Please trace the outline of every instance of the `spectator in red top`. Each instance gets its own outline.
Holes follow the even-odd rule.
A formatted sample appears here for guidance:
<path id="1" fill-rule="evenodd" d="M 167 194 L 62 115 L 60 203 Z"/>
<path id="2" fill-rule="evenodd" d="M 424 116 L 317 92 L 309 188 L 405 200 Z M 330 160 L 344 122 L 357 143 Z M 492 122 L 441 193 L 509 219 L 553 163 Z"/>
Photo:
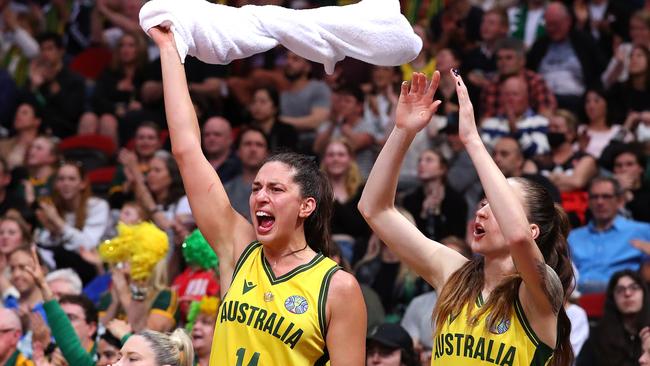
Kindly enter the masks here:
<path id="1" fill-rule="evenodd" d="M 512 38 L 508 38 L 500 41 L 497 46 L 496 56 L 497 74 L 495 78 L 484 88 L 481 100 L 481 114 L 483 119 L 505 114 L 504 104 L 501 93 L 504 81 L 512 76 L 521 76 L 527 85 L 529 103 L 530 107 L 538 114 L 548 116 L 557 108 L 557 102 L 555 97 L 540 74 L 526 68 L 526 52 L 523 42 L 517 39 Z"/>
<path id="2" fill-rule="evenodd" d="M 182 246 L 183 257 L 188 266 L 186 270 L 175 278 L 172 285 L 173 290 L 178 295 L 181 318 L 184 319 L 188 316 L 189 307 L 193 301 L 201 301 L 205 296 L 214 297 L 219 297 L 220 287 L 219 282 L 219 278 L 215 271 L 218 265 L 218 260 L 216 255 L 202 235 L 200 231 L 196 229 L 191 234 L 186 237 Z"/>

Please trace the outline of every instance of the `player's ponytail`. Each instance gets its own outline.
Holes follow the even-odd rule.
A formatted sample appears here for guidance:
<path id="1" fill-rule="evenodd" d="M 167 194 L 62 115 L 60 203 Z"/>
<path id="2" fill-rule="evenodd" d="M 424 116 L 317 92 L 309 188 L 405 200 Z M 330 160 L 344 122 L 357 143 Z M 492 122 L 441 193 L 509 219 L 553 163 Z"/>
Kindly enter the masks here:
<path id="1" fill-rule="evenodd" d="M 138 334 L 145 338 L 151 347 L 156 359 L 156 364 L 159 366 L 167 365 L 172 366 L 192 366 L 194 361 L 194 353 L 191 340 L 182 328 L 178 328 L 171 335 L 149 330 L 142 331 Z"/>

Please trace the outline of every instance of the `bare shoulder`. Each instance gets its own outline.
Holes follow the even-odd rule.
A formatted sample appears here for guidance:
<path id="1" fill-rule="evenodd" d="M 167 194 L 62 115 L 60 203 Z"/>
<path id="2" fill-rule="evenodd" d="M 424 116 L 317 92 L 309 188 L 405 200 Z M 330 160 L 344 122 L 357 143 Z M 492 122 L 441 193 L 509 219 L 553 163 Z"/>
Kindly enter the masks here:
<path id="1" fill-rule="evenodd" d="M 357 308 L 365 310 L 365 304 L 359 283 L 353 275 L 343 270 L 338 270 L 333 275 L 330 282 L 326 299 L 326 309 L 328 320 L 331 319 L 331 315 L 340 312 L 336 310 L 343 310 L 346 312 L 352 308 Z"/>
<path id="2" fill-rule="evenodd" d="M 357 296 L 361 297 L 361 290 L 358 282 L 355 277 L 351 274 L 343 270 L 337 270 L 333 275 L 330 283 L 328 296 L 328 300 L 343 299 L 349 299 L 350 296 Z"/>

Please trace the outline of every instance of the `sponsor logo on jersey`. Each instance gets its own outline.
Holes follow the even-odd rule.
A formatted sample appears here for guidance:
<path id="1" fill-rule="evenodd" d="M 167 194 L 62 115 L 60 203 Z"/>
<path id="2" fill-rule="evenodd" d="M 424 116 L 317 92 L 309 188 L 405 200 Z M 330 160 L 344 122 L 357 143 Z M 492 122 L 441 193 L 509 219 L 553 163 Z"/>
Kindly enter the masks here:
<path id="1" fill-rule="evenodd" d="M 292 295 L 286 299 L 284 304 L 286 309 L 290 312 L 296 314 L 303 314 L 307 311 L 309 306 L 307 301 L 304 297 L 297 295 Z"/>
<path id="2" fill-rule="evenodd" d="M 244 279 L 243 289 L 243 293 L 244 295 L 251 290 L 253 289 L 258 285 L 251 283 L 253 282 L 246 281 L 246 279 Z"/>

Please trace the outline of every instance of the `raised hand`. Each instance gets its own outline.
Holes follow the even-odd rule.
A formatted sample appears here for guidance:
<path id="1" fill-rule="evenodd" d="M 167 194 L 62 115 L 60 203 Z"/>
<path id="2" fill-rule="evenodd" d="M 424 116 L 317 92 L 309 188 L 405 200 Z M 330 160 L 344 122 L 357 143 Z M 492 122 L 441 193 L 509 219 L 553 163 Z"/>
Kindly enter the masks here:
<path id="1" fill-rule="evenodd" d="M 456 81 L 456 88 L 459 104 L 459 137 L 463 143 L 467 144 L 469 142 L 478 140 L 480 142 L 480 136 L 477 129 L 474 114 L 473 106 L 468 94 L 467 88 L 457 70 L 453 69 L 450 72 Z"/>
<path id="2" fill-rule="evenodd" d="M 416 133 L 424 128 L 430 121 L 441 102 L 438 100 L 432 100 L 440 80 L 440 75 L 437 70 L 433 76 L 430 84 L 427 87 L 427 80 L 425 75 L 421 73 L 413 73 L 413 78 L 410 85 L 406 82 L 402 83 L 400 96 L 399 97 L 396 112 L 396 127 L 407 131 L 411 133 Z"/>
<path id="3" fill-rule="evenodd" d="M 149 36 L 151 37 L 159 48 L 170 46 L 176 48 L 175 43 L 173 33 L 170 28 L 159 25 L 159 26 L 152 28 L 148 31 Z"/>
<path id="4" fill-rule="evenodd" d="M 54 296 L 45 279 L 45 274 L 40 265 L 38 258 L 37 250 L 35 246 L 32 246 L 31 250 L 32 254 L 32 259 L 34 264 L 33 267 L 25 266 L 24 270 L 28 275 L 32 277 L 36 285 L 41 291 L 43 297 L 46 302 L 54 298 Z"/>
<path id="5" fill-rule="evenodd" d="M 118 339 L 121 339 L 129 333 L 132 333 L 132 329 L 130 325 L 125 321 L 117 319 L 112 319 L 106 326 L 107 330 L 115 337 Z"/>

